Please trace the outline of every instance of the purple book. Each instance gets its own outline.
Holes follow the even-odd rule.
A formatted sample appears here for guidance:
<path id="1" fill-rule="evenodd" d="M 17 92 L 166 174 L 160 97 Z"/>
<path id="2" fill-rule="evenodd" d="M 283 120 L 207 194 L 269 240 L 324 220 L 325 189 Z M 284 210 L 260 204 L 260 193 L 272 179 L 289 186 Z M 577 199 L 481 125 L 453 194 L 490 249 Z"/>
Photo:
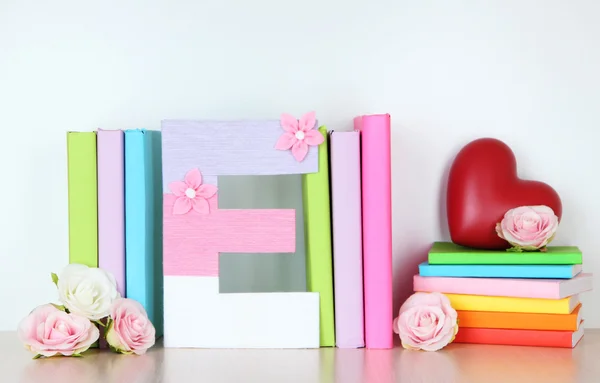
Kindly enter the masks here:
<path id="1" fill-rule="evenodd" d="M 119 130 L 98 130 L 97 135 L 98 197 L 98 215 L 99 267 L 113 274 L 117 283 L 117 288 L 121 296 L 125 297 L 125 241 L 124 212 L 124 133 Z"/>
<path id="2" fill-rule="evenodd" d="M 333 242 L 334 276 L 335 314 L 336 344 L 338 348 L 357 348 L 365 346 L 364 335 L 363 282 L 362 224 L 360 140 L 360 132 L 338 132 L 332 131 L 330 135 L 331 194 L 332 206 Z"/>

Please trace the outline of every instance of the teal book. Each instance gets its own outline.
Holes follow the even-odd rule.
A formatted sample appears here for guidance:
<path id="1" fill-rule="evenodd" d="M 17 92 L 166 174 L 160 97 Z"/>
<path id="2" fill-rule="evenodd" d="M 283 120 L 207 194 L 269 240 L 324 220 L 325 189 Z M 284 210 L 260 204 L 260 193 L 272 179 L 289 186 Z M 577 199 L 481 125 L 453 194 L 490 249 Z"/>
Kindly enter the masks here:
<path id="1" fill-rule="evenodd" d="M 157 338 L 163 335 L 163 283 L 162 254 L 162 186 L 161 145 L 161 133 L 157 131 L 145 130 L 125 130 L 125 255 L 126 277 L 126 296 L 139 302 L 143 305 L 156 329 Z"/>
<path id="2" fill-rule="evenodd" d="M 503 265 L 472 265 L 450 264 L 446 265 L 442 264 L 432 265 L 426 262 L 419 264 L 419 275 L 425 277 L 447 277 L 470 278 L 513 278 L 536 279 L 570 279 L 579 274 L 582 270 L 582 265 L 523 265 L 519 264 Z"/>
<path id="3" fill-rule="evenodd" d="M 509 252 L 505 250 L 486 250 L 463 247 L 450 242 L 435 242 L 429 252 L 428 257 L 429 265 L 440 264 L 483 265 L 508 265 L 512 264 L 531 265 L 567 265 L 582 264 L 582 253 L 578 247 L 574 246 L 547 246 L 546 251 Z"/>

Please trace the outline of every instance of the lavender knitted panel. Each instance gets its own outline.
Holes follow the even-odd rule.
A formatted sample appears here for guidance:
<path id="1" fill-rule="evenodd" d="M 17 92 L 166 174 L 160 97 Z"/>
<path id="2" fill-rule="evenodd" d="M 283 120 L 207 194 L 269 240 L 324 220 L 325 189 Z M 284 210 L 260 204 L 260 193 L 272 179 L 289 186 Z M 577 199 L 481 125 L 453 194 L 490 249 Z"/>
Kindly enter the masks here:
<path id="1" fill-rule="evenodd" d="M 169 192 L 168 183 L 175 181 L 182 180 L 187 172 L 194 168 L 198 168 L 203 176 L 305 174 L 318 172 L 318 147 L 310 147 L 307 155 L 302 162 L 297 162 L 289 151 L 275 150 L 275 144 L 284 131 L 281 127 L 279 120 L 255 121 L 203 121 L 181 120 L 164 120 L 162 124 L 163 191 Z"/>

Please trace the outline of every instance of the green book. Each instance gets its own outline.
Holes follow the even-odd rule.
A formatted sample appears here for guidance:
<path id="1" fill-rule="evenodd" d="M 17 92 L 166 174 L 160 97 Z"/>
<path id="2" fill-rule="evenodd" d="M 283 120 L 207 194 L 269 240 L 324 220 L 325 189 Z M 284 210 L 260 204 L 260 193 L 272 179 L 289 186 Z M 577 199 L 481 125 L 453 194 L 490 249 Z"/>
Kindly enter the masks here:
<path id="1" fill-rule="evenodd" d="M 96 132 L 67 132 L 68 171 L 68 206 L 69 228 L 69 263 L 77 263 L 86 265 L 90 267 L 98 267 L 98 241 L 97 186 L 97 157 Z"/>
<path id="2" fill-rule="evenodd" d="M 320 127 L 319 130 L 325 138 L 325 142 L 318 147 L 319 153 L 319 172 L 303 175 L 303 200 L 305 227 L 307 270 L 307 291 L 312 292 L 318 292 L 320 297 L 320 347 L 335 347 L 334 312 L 332 252 L 329 173 L 328 152 L 328 135 L 325 127 Z"/>
<path id="3" fill-rule="evenodd" d="M 565 265 L 582 264 L 582 254 L 578 247 L 574 246 L 548 246 L 546 252 L 534 251 L 536 252 L 509 252 L 505 250 L 486 250 L 463 247 L 450 242 L 435 242 L 429 252 L 428 259 L 429 264 L 443 264 L 502 265 L 508 265 L 512 264 L 519 265 Z"/>

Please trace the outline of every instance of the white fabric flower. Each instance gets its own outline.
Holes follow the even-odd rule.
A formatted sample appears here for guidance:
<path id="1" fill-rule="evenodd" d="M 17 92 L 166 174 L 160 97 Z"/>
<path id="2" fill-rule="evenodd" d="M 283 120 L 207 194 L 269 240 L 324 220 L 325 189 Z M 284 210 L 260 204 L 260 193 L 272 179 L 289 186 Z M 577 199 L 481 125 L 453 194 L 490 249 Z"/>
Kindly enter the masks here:
<path id="1" fill-rule="evenodd" d="M 113 275 L 100 268 L 93 268 L 80 264 L 69 264 L 59 273 L 57 285 L 58 289 L 59 297 L 64 306 L 72 313 L 84 316 L 93 321 L 99 320 L 109 315 L 112 302 L 121 296 L 117 290 L 117 286 L 116 281 Z"/>

